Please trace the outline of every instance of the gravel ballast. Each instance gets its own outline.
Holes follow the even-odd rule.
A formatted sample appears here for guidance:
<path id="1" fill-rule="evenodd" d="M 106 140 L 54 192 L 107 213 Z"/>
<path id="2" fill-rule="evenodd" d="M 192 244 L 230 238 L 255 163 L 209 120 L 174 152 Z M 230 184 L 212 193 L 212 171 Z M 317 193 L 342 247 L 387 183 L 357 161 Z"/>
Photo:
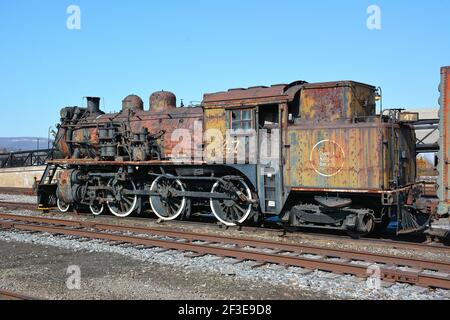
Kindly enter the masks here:
<path id="1" fill-rule="evenodd" d="M 449 292 L 445 290 L 431 290 L 405 284 L 387 284 L 378 289 L 372 289 L 366 282 L 349 275 L 341 276 L 319 271 L 309 271 L 299 268 L 285 268 L 275 265 L 267 265 L 255 269 L 251 268 L 254 263 L 250 261 L 232 265 L 233 259 L 224 259 L 214 256 L 206 256 L 194 258 L 187 258 L 184 253 L 176 251 L 162 251 L 157 248 L 140 250 L 133 248 L 123 248 L 119 246 L 109 246 L 97 241 L 80 241 L 43 234 L 33 234 L 2 231 L 0 235 L 0 250 L 5 258 L 8 252 L 11 259 L 3 259 L 1 263 L 0 286 L 17 284 L 17 277 L 28 277 L 24 270 L 34 270 L 29 276 L 34 279 L 37 274 L 43 283 L 39 284 L 34 280 L 33 284 L 45 288 L 52 285 L 55 278 L 48 272 L 52 261 L 60 256 L 56 248 L 63 249 L 64 255 L 70 259 L 79 257 L 80 262 L 69 262 L 73 264 L 89 264 L 91 268 L 101 273 L 103 269 L 114 268 L 117 261 L 121 261 L 120 265 L 130 263 L 134 265 L 139 262 L 168 270 L 164 276 L 174 279 L 185 274 L 199 274 L 211 276 L 214 280 L 207 285 L 214 285 L 215 290 L 213 295 L 205 295 L 202 290 L 195 295 L 179 294 L 178 298 L 201 299 L 214 298 L 246 298 L 233 291 L 224 290 L 216 285 L 220 279 L 231 277 L 236 285 L 243 285 L 250 290 L 249 297 L 260 298 L 278 298 L 261 288 L 247 285 L 252 283 L 264 287 L 282 288 L 280 292 L 292 292 L 281 297 L 288 299 L 324 298 L 339 299 L 450 299 Z M 122 290 L 124 286 L 142 285 L 125 282 L 133 274 L 126 268 L 117 274 L 117 292 L 112 295 L 103 292 L 98 297 L 90 291 L 77 298 L 137 298 Z M 20 244 L 33 245 L 33 253 L 37 258 L 44 256 L 49 262 L 43 263 L 38 259 L 37 264 L 28 258 L 20 259 L 13 249 Z M 65 293 L 62 288 L 59 295 L 53 296 L 52 291 L 48 290 L 51 298 L 73 298 L 73 293 Z M 172 292 L 166 296 L 146 296 L 147 298 L 170 299 L 178 296 Z M 187 288 L 199 289 L 194 280 Z M 106 281 L 107 273 L 95 281 Z M 99 258 L 88 258 L 93 253 L 100 254 Z"/>

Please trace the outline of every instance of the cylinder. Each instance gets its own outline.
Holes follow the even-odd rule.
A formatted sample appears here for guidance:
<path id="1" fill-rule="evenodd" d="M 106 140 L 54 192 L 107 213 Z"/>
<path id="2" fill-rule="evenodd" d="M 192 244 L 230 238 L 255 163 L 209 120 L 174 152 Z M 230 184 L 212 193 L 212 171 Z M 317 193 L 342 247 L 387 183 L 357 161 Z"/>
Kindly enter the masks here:
<path id="1" fill-rule="evenodd" d="M 143 101 L 139 96 L 132 94 L 124 98 L 124 100 L 122 100 L 122 111 L 131 110 L 135 110 L 133 111 L 140 110 L 144 110 Z"/>
<path id="2" fill-rule="evenodd" d="M 100 98 L 98 97 L 86 97 L 87 101 L 87 111 L 92 114 L 100 113 Z"/>
<path id="3" fill-rule="evenodd" d="M 172 92 L 164 91 L 160 91 L 153 93 L 150 97 L 150 111 L 155 112 L 160 112 L 169 111 L 176 108 L 176 96 Z"/>

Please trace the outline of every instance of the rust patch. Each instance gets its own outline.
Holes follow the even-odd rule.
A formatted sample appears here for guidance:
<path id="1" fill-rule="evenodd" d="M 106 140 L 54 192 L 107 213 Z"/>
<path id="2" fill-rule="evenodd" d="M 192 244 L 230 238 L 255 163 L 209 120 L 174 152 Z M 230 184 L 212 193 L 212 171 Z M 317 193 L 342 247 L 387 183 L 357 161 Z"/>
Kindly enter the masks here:
<path id="1" fill-rule="evenodd" d="M 295 126 L 288 127 L 287 138 L 287 143 L 290 147 L 287 152 L 287 163 L 284 175 L 285 183 L 292 187 L 327 189 L 355 189 L 370 190 L 389 189 L 389 183 L 392 179 L 393 169 L 387 150 L 382 143 L 390 136 L 392 127 L 379 123 L 360 123 L 337 126 L 330 124 L 324 124 L 319 127 Z M 415 177 L 414 165 L 409 162 L 403 162 L 401 168 L 403 177 L 398 186 L 402 186 L 414 183 Z M 414 150 L 407 146 L 408 140 L 407 135 L 400 143 L 396 140 L 396 148 L 402 149 L 407 157 L 413 157 Z M 395 126 L 394 131 L 396 135 L 400 135 L 401 128 Z"/>
<path id="2" fill-rule="evenodd" d="M 308 84 L 302 87 L 300 102 L 300 111 L 299 113 L 301 121 L 328 122 L 350 120 L 355 117 L 366 117 L 375 115 L 375 88 L 371 86 L 349 81 L 340 81 L 342 82 L 330 83 Z"/>

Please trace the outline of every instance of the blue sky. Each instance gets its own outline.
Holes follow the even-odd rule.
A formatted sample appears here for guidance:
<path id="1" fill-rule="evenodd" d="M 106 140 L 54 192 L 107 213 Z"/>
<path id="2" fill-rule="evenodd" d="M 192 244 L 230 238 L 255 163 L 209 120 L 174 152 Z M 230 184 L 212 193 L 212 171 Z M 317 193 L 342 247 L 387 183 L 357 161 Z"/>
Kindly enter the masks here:
<path id="1" fill-rule="evenodd" d="M 147 104 L 149 93 L 162 89 L 173 91 L 186 102 L 202 100 L 202 93 L 220 91 L 230 88 L 285 83 L 300 79 L 312 82 L 339 80 L 355 80 L 383 87 L 384 107 L 437 107 L 440 65 L 450 65 L 450 0 L 409 1 L 342 1 L 224 0 L 114 1 L 98 0 L 46 1 L 0 0 L 0 99 L 1 103 L 0 136 L 47 136 L 48 127 L 58 122 L 60 107 L 68 105 L 81 105 L 83 96 L 94 95 L 104 97 L 105 111 L 119 110 L 122 98 L 131 93 L 139 94 Z M 381 7 L 381 30 L 370 30 L 366 28 L 367 8 L 371 3 Z M 81 30 L 66 29 L 67 8 L 72 3 L 81 8 Z"/>

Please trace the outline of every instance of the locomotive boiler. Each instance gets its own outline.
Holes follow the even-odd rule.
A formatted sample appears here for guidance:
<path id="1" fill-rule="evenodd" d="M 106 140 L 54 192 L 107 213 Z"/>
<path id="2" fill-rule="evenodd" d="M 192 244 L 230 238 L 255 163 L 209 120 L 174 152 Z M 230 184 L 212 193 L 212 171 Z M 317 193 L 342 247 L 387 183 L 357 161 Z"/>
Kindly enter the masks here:
<path id="1" fill-rule="evenodd" d="M 41 208 L 57 205 L 61 211 L 88 208 L 94 216 L 109 211 L 120 218 L 133 214 L 155 214 L 160 220 L 188 219 L 193 216 L 213 216 L 222 224 L 229 226 L 251 223 L 259 224 L 269 220 L 286 226 L 337 229 L 355 234 L 364 234 L 383 229 L 392 221 L 396 222 L 398 233 L 417 231 L 426 226 L 433 213 L 420 205 L 421 188 L 416 182 L 416 141 L 414 128 L 400 110 L 386 110 L 376 114 L 377 88 L 353 81 L 317 83 L 298 81 L 289 84 L 241 88 L 205 95 L 199 106 L 177 106 L 175 94 L 165 91 L 152 93 L 146 111 L 142 99 L 133 94 L 123 99 L 121 112 L 108 114 L 101 111 L 99 98 L 88 97 L 86 107 L 66 107 L 61 110 L 61 120 L 55 140 L 55 152 L 38 186 L 38 200 Z"/>

